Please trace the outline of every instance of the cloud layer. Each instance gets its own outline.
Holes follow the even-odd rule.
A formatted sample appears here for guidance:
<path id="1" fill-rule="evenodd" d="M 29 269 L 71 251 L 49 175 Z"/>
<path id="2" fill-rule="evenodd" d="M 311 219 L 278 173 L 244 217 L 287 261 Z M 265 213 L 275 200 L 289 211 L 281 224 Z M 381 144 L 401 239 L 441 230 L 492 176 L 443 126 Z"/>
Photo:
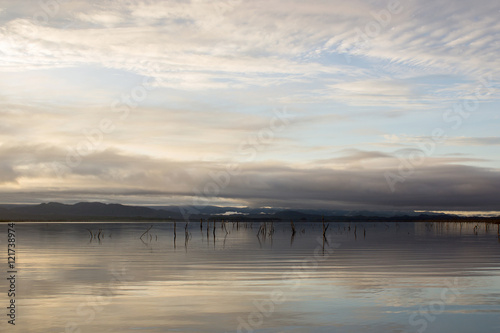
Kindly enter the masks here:
<path id="1" fill-rule="evenodd" d="M 253 1 L 233 0 L 211 1 L 49 1 L 22 5 L 1 1 L 0 22 L 0 179 L 2 202 L 36 202 L 54 198 L 60 201 L 94 199 L 135 203 L 190 203 L 229 166 L 238 166 L 239 172 L 205 202 L 288 207 L 327 207 L 493 210 L 499 180 L 498 133 L 500 26 L 500 6 L 495 1 L 481 0 L 472 6 L 466 0 L 410 1 Z M 437 129 L 445 138 L 437 142 L 433 136 Z"/>

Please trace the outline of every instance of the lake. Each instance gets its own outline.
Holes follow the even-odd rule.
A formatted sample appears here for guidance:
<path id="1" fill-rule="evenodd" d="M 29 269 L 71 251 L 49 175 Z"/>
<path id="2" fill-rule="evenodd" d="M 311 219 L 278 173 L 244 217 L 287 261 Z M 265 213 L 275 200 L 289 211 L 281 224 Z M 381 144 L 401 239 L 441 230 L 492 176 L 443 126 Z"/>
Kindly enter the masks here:
<path id="1" fill-rule="evenodd" d="M 295 223 L 296 233 L 292 236 L 290 223 L 252 223 L 218 223 L 210 225 L 190 222 L 186 229 L 186 223 L 176 223 L 174 237 L 174 223 L 16 223 L 16 326 L 7 324 L 8 286 L 5 277 L 1 300 L 3 309 L 0 331 L 34 333 L 93 332 L 341 332 L 384 332 L 464 332 L 487 333 L 500 331 L 500 245 L 496 225 L 480 223 L 330 223 L 323 239 L 323 223 Z M 0 242 L 1 250 L 7 252 L 7 240 L 3 236 Z M 2 234 L 7 233 L 7 224 L 1 224 Z M 3 274 L 8 277 L 5 256 Z"/>

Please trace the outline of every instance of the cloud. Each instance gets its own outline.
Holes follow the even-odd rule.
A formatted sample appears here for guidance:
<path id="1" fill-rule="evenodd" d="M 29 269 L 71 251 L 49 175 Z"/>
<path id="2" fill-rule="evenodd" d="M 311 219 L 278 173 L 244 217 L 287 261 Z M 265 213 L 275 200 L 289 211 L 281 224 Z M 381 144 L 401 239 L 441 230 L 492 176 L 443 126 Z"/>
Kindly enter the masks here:
<path id="1" fill-rule="evenodd" d="M 443 158 L 416 168 L 415 173 L 396 186 L 396 191 L 392 193 L 385 177 L 386 172 L 398 173 L 398 159 L 385 153 L 354 151 L 349 155 L 334 162 L 339 163 L 382 159 L 385 163 L 372 168 L 287 167 L 278 163 L 260 162 L 232 163 L 232 169 L 228 169 L 230 164 L 210 161 L 183 162 L 154 158 L 143 155 L 133 155 L 114 150 L 106 150 L 85 156 L 80 164 L 67 170 L 58 178 L 54 164 L 62 152 L 54 147 L 40 145 L 0 146 L 0 152 L 3 157 L 0 173 L 0 178 L 4 183 L 4 197 L 7 193 L 14 199 L 19 192 L 28 199 L 43 189 L 51 196 L 73 200 L 83 199 L 89 196 L 102 197 L 112 195 L 127 201 L 142 197 L 141 201 L 153 202 L 168 197 L 185 204 L 211 204 L 221 201 L 240 205 L 290 207 L 300 203 L 302 208 L 311 207 L 335 208 L 348 207 L 379 209 L 480 210 L 494 209 L 500 189 L 500 170 L 452 164 L 457 160 Z M 233 170 L 236 165 L 238 171 L 231 175 L 226 170 Z M 43 187 L 47 183 L 51 183 L 51 187 Z M 25 190 L 35 193 L 30 196 Z"/>
<path id="2" fill-rule="evenodd" d="M 2 33 L 6 40 L 14 38 L 15 43 L 3 51 L 10 57 L 17 57 L 16 61 L 9 62 L 9 69 L 15 63 L 21 69 L 37 66 L 43 67 L 76 66 L 83 63 L 94 62 L 115 68 L 131 70 L 142 75 L 152 75 L 150 64 L 157 64 L 160 70 L 155 74 L 169 86 L 189 88 L 228 87 L 215 79 L 230 79 L 244 87 L 248 85 L 274 85 L 297 79 L 317 80 L 321 73 L 349 75 L 353 68 L 346 63 L 323 65 L 311 56 L 311 51 L 317 48 L 322 55 L 322 44 L 328 44 L 330 52 L 339 52 L 338 45 L 345 43 L 356 30 L 375 20 L 371 13 L 387 8 L 387 2 L 380 1 L 371 5 L 361 2 L 354 4 L 313 2 L 309 3 L 273 1 L 271 6 L 267 1 L 262 8 L 260 2 L 246 2 L 225 0 L 216 2 L 196 1 L 189 4 L 182 2 L 132 2 L 128 5 L 114 6 L 100 5 L 101 9 L 76 12 L 73 17 L 81 24 L 77 28 L 61 29 L 57 26 L 38 26 L 28 20 L 14 18 L 3 27 Z M 493 72 L 498 60 L 494 56 L 499 46 L 488 41 L 499 27 L 488 19 L 489 2 L 484 1 L 472 11 L 459 6 L 460 14 L 451 20 L 441 20 L 448 11 L 437 17 L 432 10 L 445 4 L 418 4 L 412 1 L 404 5 L 405 11 L 399 16 L 395 16 L 391 24 L 373 39 L 369 49 L 356 52 L 366 57 L 433 71 L 454 73 L 453 66 L 467 67 L 466 71 Z M 468 46 L 465 54 L 450 54 L 461 44 Z M 472 26 L 465 23 L 482 14 L 486 17 Z M 280 75 L 280 80 L 273 80 L 262 73 Z M 352 87 L 355 94 L 359 86 L 346 83 L 345 88 Z M 394 84 L 388 99 L 398 87 Z M 424 9 L 425 14 L 413 15 Z M 237 73 L 247 73 L 244 77 Z"/>
<path id="3" fill-rule="evenodd" d="M 383 159 L 393 158 L 393 156 L 389 154 L 381 152 L 375 151 L 363 151 L 356 149 L 346 149 L 346 150 L 339 152 L 344 154 L 343 156 L 322 160 L 316 161 L 312 164 L 321 165 L 327 165 L 334 168 L 343 168 L 347 167 L 352 168 L 362 168 L 367 166 L 367 163 L 371 163 L 371 167 L 376 167 L 376 164 L 372 164 L 373 161 L 378 162 L 378 160 Z"/>
<path id="4" fill-rule="evenodd" d="M 75 18 L 81 21 L 90 23 L 107 28 L 118 26 L 123 20 L 122 16 L 110 14 L 105 12 L 95 12 L 90 14 L 82 13 L 76 13 Z"/>
<path id="5" fill-rule="evenodd" d="M 446 141 L 447 145 L 466 146 L 493 146 L 500 145 L 500 137 L 454 137 L 456 138 L 451 138 Z"/>
<path id="6" fill-rule="evenodd" d="M 0 115 L 2 119 L 0 138 L 0 180 L 8 193 L 47 193 L 64 198 L 64 194 L 80 196 L 119 194 L 123 200 L 150 200 L 164 196 L 189 201 L 195 187 L 201 189 L 212 180 L 208 174 L 222 172 L 228 163 L 237 161 L 243 169 L 215 199 L 254 205 L 336 205 L 434 208 L 430 198 L 446 206 L 437 209 L 455 209 L 454 199 L 465 207 L 490 207 L 488 196 L 495 193 L 486 180 L 496 183 L 497 170 L 478 167 L 488 160 L 493 169 L 495 157 L 486 154 L 451 156 L 469 146 L 493 147 L 499 144 L 494 125 L 498 102 L 499 50 L 498 3 L 480 0 L 472 8 L 466 0 L 404 1 L 401 12 L 392 13 L 388 23 L 379 19 L 388 7 L 388 1 L 287 1 L 198 0 L 194 1 L 139 1 L 117 2 L 83 1 L 61 2 L 42 25 L 33 16 L 45 10 L 38 1 L 27 1 L 31 6 L 10 3 L 0 14 Z M 473 99 L 481 86 L 481 105 L 465 126 L 445 143 L 443 155 L 429 157 L 414 175 L 400 186 L 399 195 L 388 194 L 383 172 L 397 169 L 399 156 L 427 138 L 432 129 L 442 124 L 442 113 L 460 101 Z M 85 142 L 104 117 L 112 120 L 116 130 L 99 137 L 101 142 L 61 179 L 54 177 L 53 161 L 65 165 L 67 153 Z M 269 126 L 273 108 L 285 105 L 291 109 L 296 119 L 267 143 L 260 143 L 254 160 L 241 155 L 242 146 L 259 140 L 259 132 Z M 122 120 L 112 110 L 113 103 L 132 93 L 145 78 L 156 83 L 154 89 Z"/>
<path id="7" fill-rule="evenodd" d="M 339 100 L 349 105 L 366 106 L 380 106 L 384 107 L 395 106 L 406 106 L 411 105 L 414 107 L 419 105 L 422 106 L 428 103 L 431 97 L 417 91 L 416 86 L 408 82 L 401 80 L 389 80 L 371 79 L 369 80 L 354 81 L 334 84 L 329 86 L 331 98 Z"/>

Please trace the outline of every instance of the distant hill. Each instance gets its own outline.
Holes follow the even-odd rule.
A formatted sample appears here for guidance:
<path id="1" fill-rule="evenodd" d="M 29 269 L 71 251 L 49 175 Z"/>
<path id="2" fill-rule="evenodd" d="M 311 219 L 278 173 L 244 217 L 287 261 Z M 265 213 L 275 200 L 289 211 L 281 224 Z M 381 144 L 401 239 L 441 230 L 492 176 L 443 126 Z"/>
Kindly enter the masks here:
<path id="1" fill-rule="evenodd" d="M 207 220 L 256 221 L 280 221 L 313 222 L 317 221 L 334 222 L 390 222 L 465 221 L 500 222 L 500 217 L 464 217 L 446 214 L 434 214 L 430 213 L 424 214 L 413 212 L 368 212 L 305 210 L 287 210 L 272 208 L 252 208 L 208 206 L 200 208 L 196 207 L 165 206 L 159 207 L 146 207 L 117 204 L 108 204 L 97 202 L 83 202 L 71 205 L 53 202 L 36 205 L 0 205 L 0 220 L 7 221 L 149 221 L 181 221 L 187 218 L 191 221 Z"/>
<path id="2" fill-rule="evenodd" d="M 0 219 L 5 220 L 46 221 L 50 220 L 59 221 L 68 220 L 68 221 L 97 220 L 145 220 L 152 219 L 156 220 L 181 218 L 179 212 L 171 212 L 163 210 L 157 210 L 145 207 L 131 206 L 116 204 L 107 204 L 96 202 L 83 202 L 72 205 L 51 202 L 49 203 L 43 203 L 39 205 L 19 206 L 8 208 L 0 207 Z"/>

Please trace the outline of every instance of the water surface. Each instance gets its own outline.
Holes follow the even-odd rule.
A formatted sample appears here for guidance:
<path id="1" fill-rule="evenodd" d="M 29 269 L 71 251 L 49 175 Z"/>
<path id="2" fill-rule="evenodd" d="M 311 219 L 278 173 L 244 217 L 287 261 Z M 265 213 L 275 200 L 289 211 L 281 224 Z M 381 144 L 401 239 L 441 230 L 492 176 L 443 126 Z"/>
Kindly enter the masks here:
<path id="1" fill-rule="evenodd" d="M 176 223 L 176 241 L 172 223 L 17 223 L 17 311 L 16 326 L 7 325 L 4 313 L 0 329 L 23 333 L 76 332 L 381 332 L 498 332 L 500 328 L 500 247 L 496 225 L 455 223 L 443 224 L 419 223 L 331 223 L 323 240 L 321 223 L 297 224 L 294 237 L 288 223 L 267 224 L 265 232 L 257 235 L 261 223 L 216 223 L 215 236 L 213 225 L 194 223 Z M 89 230 L 95 235 L 102 229 L 98 238 L 91 238 Z M 7 295 L 0 298 L 7 307 Z M 3 238 L 0 246 L 7 248 Z M 139 238 L 152 225 L 151 230 Z"/>

